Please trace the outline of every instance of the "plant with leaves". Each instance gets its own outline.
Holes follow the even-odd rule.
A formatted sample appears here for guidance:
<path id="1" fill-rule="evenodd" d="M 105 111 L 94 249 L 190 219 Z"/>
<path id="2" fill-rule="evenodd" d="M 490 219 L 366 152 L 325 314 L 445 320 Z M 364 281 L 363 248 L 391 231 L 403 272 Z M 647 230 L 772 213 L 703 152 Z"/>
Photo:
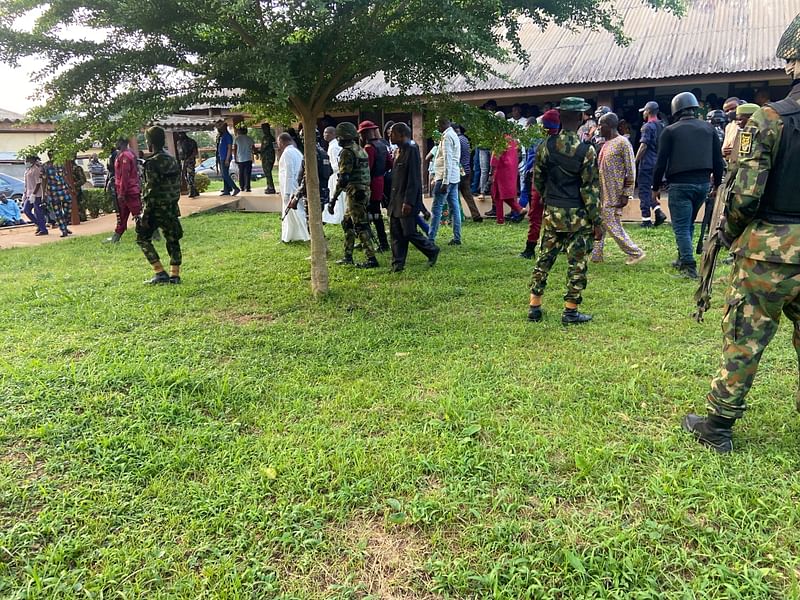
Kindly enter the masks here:
<path id="1" fill-rule="evenodd" d="M 610 30 L 624 42 L 621 20 L 612 3 L 594 0 L 367 0 L 75 0 L 0 0 L 0 60 L 14 65 L 25 56 L 45 57 L 48 65 L 41 73 L 43 107 L 33 112 L 34 117 L 60 118 L 51 144 L 65 154 L 96 140 L 109 140 L 138 130 L 153 118 L 199 104 L 262 106 L 264 114 L 296 116 L 306 131 L 314 131 L 317 117 L 336 106 L 337 98 L 360 81 L 380 74 L 400 91 L 414 89 L 418 95 L 440 91 L 455 73 L 476 81 L 494 73 L 494 65 L 514 59 L 528 60 L 519 38 L 521 20 L 527 17 L 543 27 L 551 22 Z M 312 256 L 312 288 L 315 295 L 325 294 L 329 284 L 316 169 L 309 169 L 308 178 Z M 654 6 L 679 11 L 681 0 L 648 0 Z M 36 15 L 35 25 L 30 31 L 16 27 L 17 18 Z M 313 143 L 304 148 L 307 165 L 315 162 Z"/>

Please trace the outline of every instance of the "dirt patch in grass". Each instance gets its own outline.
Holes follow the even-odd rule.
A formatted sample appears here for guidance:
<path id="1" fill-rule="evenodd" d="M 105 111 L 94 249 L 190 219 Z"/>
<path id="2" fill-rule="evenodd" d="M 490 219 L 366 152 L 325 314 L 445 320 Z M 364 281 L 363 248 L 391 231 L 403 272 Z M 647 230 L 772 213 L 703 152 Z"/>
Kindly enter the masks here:
<path id="1" fill-rule="evenodd" d="M 45 462 L 36 455 L 35 449 L 26 448 L 21 445 L 17 444 L 9 447 L 0 449 L 0 462 L 7 464 L 15 471 L 23 473 L 23 480 L 27 483 L 33 483 L 39 480 L 43 476 L 45 469 Z"/>
<path id="2" fill-rule="evenodd" d="M 430 579 L 423 566 L 429 554 L 429 549 L 423 539 L 411 528 L 386 526 L 381 519 L 360 517 L 344 525 L 330 527 L 327 536 L 337 548 L 342 548 L 338 560 L 319 565 L 321 577 L 314 577 L 320 586 L 321 598 L 326 596 L 338 586 L 346 582 L 356 587 L 361 597 L 372 597 L 384 600 L 434 600 L 440 597 L 427 591 L 431 585 Z"/>
<path id="3" fill-rule="evenodd" d="M 216 314 L 223 320 L 232 323 L 238 326 L 246 326 L 253 323 L 272 323 L 277 319 L 273 314 L 267 313 L 245 313 L 230 311 L 222 311 Z"/>

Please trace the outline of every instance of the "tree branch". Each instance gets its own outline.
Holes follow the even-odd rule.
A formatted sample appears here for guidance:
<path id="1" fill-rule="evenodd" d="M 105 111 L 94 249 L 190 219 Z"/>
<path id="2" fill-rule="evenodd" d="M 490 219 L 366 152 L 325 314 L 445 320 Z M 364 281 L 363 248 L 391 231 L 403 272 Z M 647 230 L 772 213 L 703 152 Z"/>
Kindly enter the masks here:
<path id="1" fill-rule="evenodd" d="M 256 38 L 247 31 L 239 22 L 232 18 L 228 18 L 228 23 L 233 30 L 237 32 L 245 43 L 247 45 L 252 48 L 256 48 L 258 46 L 258 42 Z"/>

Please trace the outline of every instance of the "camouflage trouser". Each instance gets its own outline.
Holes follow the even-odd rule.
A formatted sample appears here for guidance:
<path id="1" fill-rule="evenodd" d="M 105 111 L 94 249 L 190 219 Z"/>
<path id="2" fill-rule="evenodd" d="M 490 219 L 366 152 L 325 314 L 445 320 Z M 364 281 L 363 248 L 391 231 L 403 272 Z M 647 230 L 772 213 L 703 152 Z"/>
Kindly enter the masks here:
<path id="1" fill-rule="evenodd" d="M 707 399 L 708 413 L 730 418 L 741 418 L 746 408 L 745 398 L 752 384 L 763 352 L 777 331 L 782 311 L 794 324 L 793 344 L 800 359 L 800 265 L 764 262 L 737 256 L 726 298 L 726 311 L 722 322 L 723 340 L 723 350 L 720 368 L 712 383 Z"/>
<path id="2" fill-rule="evenodd" d="M 586 218 L 586 211 L 582 209 L 564 209 L 546 206 L 543 219 L 543 229 L 538 260 L 533 272 L 531 284 L 531 295 L 542 296 L 546 287 L 548 275 L 558 255 L 562 250 L 566 253 L 568 262 L 567 279 L 567 291 L 564 297 L 564 301 L 578 304 L 582 303 L 582 292 L 587 286 L 587 253 L 591 250 L 593 241 L 593 230 L 591 222 Z"/>
<path id="3" fill-rule="evenodd" d="M 347 206 L 342 226 L 345 233 L 345 242 L 344 255 L 352 258 L 356 237 L 360 240 L 367 259 L 376 256 L 372 242 L 368 211 L 369 195 L 369 190 L 347 190 L 346 197 Z"/>
<path id="4" fill-rule="evenodd" d="M 157 229 L 161 229 L 166 243 L 166 248 L 170 258 L 170 265 L 182 265 L 182 255 L 179 240 L 183 237 L 183 232 L 179 217 L 179 210 L 177 206 L 168 206 L 156 204 L 148 204 L 144 208 L 136 226 L 137 243 L 142 249 L 148 261 L 152 264 L 161 261 L 153 245 L 152 238 Z"/>
<path id="5" fill-rule="evenodd" d="M 197 195 L 195 184 L 195 162 L 193 157 L 182 161 L 182 175 L 185 182 L 190 196 L 194 196 Z"/>

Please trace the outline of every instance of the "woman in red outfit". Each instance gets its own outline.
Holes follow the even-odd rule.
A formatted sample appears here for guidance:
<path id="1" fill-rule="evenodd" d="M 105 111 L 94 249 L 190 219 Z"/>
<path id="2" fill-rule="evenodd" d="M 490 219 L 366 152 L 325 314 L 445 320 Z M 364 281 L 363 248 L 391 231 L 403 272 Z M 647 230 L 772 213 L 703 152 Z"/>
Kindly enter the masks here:
<path id="1" fill-rule="evenodd" d="M 508 148 L 501 154 L 492 154 L 490 165 L 492 174 L 491 196 L 496 214 L 496 221 L 499 225 L 504 223 L 504 203 L 508 204 L 512 209 L 511 218 L 515 222 L 521 219 L 522 208 L 517 201 L 517 185 L 519 177 L 517 142 L 507 135 Z M 498 113 L 498 116 L 503 115 L 503 113 Z"/>

